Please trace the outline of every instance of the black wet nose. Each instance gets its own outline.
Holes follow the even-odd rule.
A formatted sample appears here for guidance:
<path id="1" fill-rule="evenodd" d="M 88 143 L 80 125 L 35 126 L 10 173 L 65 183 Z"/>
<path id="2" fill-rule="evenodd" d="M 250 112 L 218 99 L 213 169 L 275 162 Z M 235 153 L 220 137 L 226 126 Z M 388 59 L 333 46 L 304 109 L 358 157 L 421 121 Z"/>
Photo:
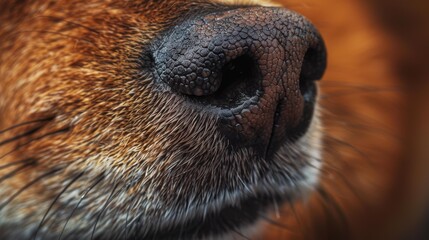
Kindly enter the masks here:
<path id="1" fill-rule="evenodd" d="M 156 74 L 160 81 L 169 86 L 173 92 L 189 96 L 192 101 L 215 108 L 214 114 L 218 115 L 221 129 L 232 143 L 238 143 L 243 146 L 264 146 L 264 150 L 287 139 L 295 139 L 306 131 L 311 120 L 316 94 L 314 81 L 321 78 L 326 66 L 326 54 L 323 42 L 319 34 L 312 24 L 300 15 L 284 9 L 277 8 L 251 7 L 211 13 L 191 18 L 181 23 L 169 31 L 158 44 L 154 52 Z"/>

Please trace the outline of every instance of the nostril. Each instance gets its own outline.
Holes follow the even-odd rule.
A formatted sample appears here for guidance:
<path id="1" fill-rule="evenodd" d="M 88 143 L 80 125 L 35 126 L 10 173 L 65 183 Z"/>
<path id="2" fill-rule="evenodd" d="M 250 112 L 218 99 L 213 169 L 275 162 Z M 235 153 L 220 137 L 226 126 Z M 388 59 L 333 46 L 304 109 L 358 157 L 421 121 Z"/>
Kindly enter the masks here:
<path id="1" fill-rule="evenodd" d="M 262 78 L 257 62 L 250 55 L 242 55 L 228 62 L 223 66 L 219 75 L 221 84 L 217 90 L 209 95 L 192 97 L 203 103 L 220 107 L 231 108 L 239 105 L 243 102 L 252 97 L 256 96 L 261 84 Z"/>
<path id="2" fill-rule="evenodd" d="M 310 47 L 305 54 L 301 68 L 299 83 L 300 90 L 302 95 L 306 99 L 312 98 L 314 82 L 322 77 L 326 67 L 326 53 L 323 46 L 319 46 L 320 49 L 316 49 Z"/>
<path id="3" fill-rule="evenodd" d="M 250 56 L 244 55 L 229 62 L 223 67 L 222 72 L 222 82 L 220 87 L 216 93 L 220 95 L 227 94 L 229 88 L 231 90 L 231 86 L 238 85 L 241 83 L 246 83 L 250 84 L 255 83 L 258 77 L 259 77 L 257 71 L 257 66 L 254 60 Z"/>

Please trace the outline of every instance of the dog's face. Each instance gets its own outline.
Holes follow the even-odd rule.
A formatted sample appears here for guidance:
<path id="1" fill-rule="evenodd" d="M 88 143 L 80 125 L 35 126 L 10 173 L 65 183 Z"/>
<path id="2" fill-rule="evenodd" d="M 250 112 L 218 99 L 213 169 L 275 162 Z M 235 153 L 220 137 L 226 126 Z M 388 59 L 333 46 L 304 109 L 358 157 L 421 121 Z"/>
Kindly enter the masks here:
<path id="1" fill-rule="evenodd" d="M 316 80 L 321 78 L 326 65 L 324 44 L 316 29 L 303 17 L 286 9 L 259 6 L 257 2 L 205 1 L 91 1 L 6 1 L 1 9 L 0 42 L 0 130 L 1 179 L 1 207 L 0 222 L 7 236 L 28 236 L 45 238 L 184 238 L 222 237 L 255 224 L 273 206 L 302 196 L 316 185 L 321 161 L 321 134 L 316 97 Z"/>

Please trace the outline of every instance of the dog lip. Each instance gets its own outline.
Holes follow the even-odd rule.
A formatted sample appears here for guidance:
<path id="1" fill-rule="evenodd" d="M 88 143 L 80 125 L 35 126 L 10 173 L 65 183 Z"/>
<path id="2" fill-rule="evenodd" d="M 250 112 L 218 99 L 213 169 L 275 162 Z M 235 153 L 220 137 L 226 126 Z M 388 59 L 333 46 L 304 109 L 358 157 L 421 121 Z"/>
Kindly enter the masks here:
<path id="1" fill-rule="evenodd" d="M 280 195 L 264 194 L 257 196 L 253 196 L 241 199 L 240 203 L 224 205 L 220 210 L 210 212 L 202 216 L 198 216 L 175 225 L 158 229 L 155 231 L 146 233 L 144 237 L 150 239 L 187 239 L 212 237 L 221 236 L 237 229 L 254 224 L 262 217 L 273 204 L 280 204 L 284 198 Z"/>

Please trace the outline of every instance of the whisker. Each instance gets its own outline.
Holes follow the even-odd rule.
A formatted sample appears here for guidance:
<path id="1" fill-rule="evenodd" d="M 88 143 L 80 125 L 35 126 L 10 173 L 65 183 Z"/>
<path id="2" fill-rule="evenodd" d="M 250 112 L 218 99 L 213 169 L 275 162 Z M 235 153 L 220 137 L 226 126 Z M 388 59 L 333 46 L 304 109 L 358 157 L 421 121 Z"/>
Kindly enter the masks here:
<path id="1" fill-rule="evenodd" d="M 0 159 L 1 159 L 16 151 L 17 151 L 21 148 L 33 142 L 49 136 L 68 131 L 71 128 L 69 127 L 65 127 L 58 130 L 47 133 L 37 137 L 35 137 L 23 143 L 18 144 L 15 148 L 10 151 L 6 153 L 1 156 L 0 155 Z M 3 166 L 0 166 L 0 170 L 2 167 Z"/>
<path id="2" fill-rule="evenodd" d="M 325 119 L 324 121 L 325 123 L 329 123 L 331 122 L 335 123 L 335 127 L 332 129 L 336 129 L 340 127 L 340 126 L 344 126 L 344 128 L 340 128 L 346 130 L 347 130 L 352 133 L 354 132 L 351 130 L 355 130 L 361 132 L 371 133 L 378 134 L 380 133 L 386 135 L 395 139 L 396 140 L 400 140 L 398 136 L 393 133 L 393 130 L 390 130 L 384 127 L 382 127 L 378 126 L 381 124 L 363 124 L 359 122 L 366 121 L 368 122 L 368 119 L 362 119 L 362 121 L 358 121 L 359 123 L 352 122 L 344 120 L 339 119 L 338 120 L 339 116 L 323 108 L 321 108 L 321 112 L 325 115 L 330 115 L 330 117 Z M 324 126 L 325 129 L 329 127 L 330 126 Z M 377 127 L 375 126 L 373 125 L 377 125 Z"/>
<path id="3" fill-rule="evenodd" d="M 125 224 L 125 239 L 128 239 L 129 235 L 129 233 L 131 226 L 129 223 L 129 216 L 132 206 L 133 206 L 136 199 L 134 196 L 133 198 L 128 205 L 126 217 Z"/>
<path id="4" fill-rule="evenodd" d="M 93 240 L 96 231 L 97 225 L 102 215 L 107 208 L 110 203 L 111 202 L 113 198 L 112 198 L 119 184 L 118 182 L 113 188 L 111 193 L 110 194 L 101 210 L 96 219 L 90 239 Z"/>
<path id="5" fill-rule="evenodd" d="M 20 194 L 25 190 L 36 183 L 44 178 L 53 174 L 63 169 L 59 168 L 55 168 L 57 169 L 54 169 L 41 175 L 28 183 L 21 188 L 11 196 L 4 202 L 0 205 L 0 211 L 12 201 Z"/>
<path id="6" fill-rule="evenodd" d="M 37 127 L 36 127 L 27 131 L 23 133 L 2 141 L 0 141 L 0 146 L 4 145 L 11 142 L 18 140 L 22 138 L 30 135 L 36 132 L 42 128 L 44 126 L 42 125 Z"/>
<path id="7" fill-rule="evenodd" d="M 274 198 L 273 196 L 272 200 L 273 198 L 273 202 L 274 212 L 277 218 L 280 218 L 280 214 L 279 207 L 277 202 Z"/>
<path id="8" fill-rule="evenodd" d="M 129 224 L 128 227 L 130 227 L 138 221 L 140 220 L 140 219 L 144 214 L 144 212 L 140 212 L 139 214 L 132 219 L 130 220 L 128 224 Z"/>
<path id="9" fill-rule="evenodd" d="M 356 153 L 362 157 L 367 160 L 367 162 L 371 164 L 372 167 L 375 167 L 375 163 L 372 158 L 371 158 L 366 154 L 355 146 L 345 141 L 334 137 L 328 134 L 327 133 L 324 137 L 328 140 L 332 141 L 338 144 L 340 144 L 352 150 Z M 328 150 L 330 149 L 325 149 Z"/>
<path id="10" fill-rule="evenodd" d="M 252 240 L 250 238 L 246 236 L 238 230 L 234 229 L 232 229 L 230 230 L 237 234 L 244 239 L 248 240 Z"/>
<path id="11" fill-rule="evenodd" d="M 385 126 L 385 123 L 381 121 L 377 118 L 375 118 L 371 115 L 363 113 L 365 112 L 357 111 L 357 110 L 353 112 L 350 112 L 354 115 L 353 116 L 355 122 L 365 122 L 369 124 L 373 124 L 379 126 Z M 336 118 L 340 118 L 340 120 L 342 116 L 343 121 L 351 122 L 349 121 L 351 120 L 346 117 L 349 117 L 342 112 L 339 112 L 332 109 L 333 110 L 327 110 L 327 108 L 323 107 L 326 103 L 322 101 L 321 105 L 324 112 L 327 113 Z M 373 109 L 376 109 L 383 112 L 387 112 L 387 110 L 386 109 L 381 107 L 382 106 L 374 106 Z M 323 101 L 328 101 L 333 103 L 337 105 L 338 103 L 331 100 L 327 99 Z"/>
<path id="12" fill-rule="evenodd" d="M 24 165 L 20 166 L 8 173 L 4 175 L 0 178 L 0 183 L 11 177 L 15 175 L 21 171 L 25 169 L 31 165 L 32 165 L 36 162 L 35 161 L 34 159 L 29 159 Z"/>
<path id="13" fill-rule="evenodd" d="M 30 161 L 34 161 L 34 159 L 30 158 L 26 159 L 20 160 L 14 162 L 8 163 L 1 166 L 0 165 L 0 170 L 5 169 L 18 164 L 32 162 Z"/>
<path id="14" fill-rule="evenodd" d="M 339 169 L 337 169 L 333 166 L 330 165 L 332 164 L 325 164 L 323 168 L 318 168 L 314 166 L 316 168 L 322 172 L 326 173 L 322 175 L 321 181 L 322 180 L 329 181 L 335 184 L 339 183 L 328 177 L 328 175 L 333 174 L 341 179 L 342 183 L 345 184 L 345 187 L 352 192 L 362 205 L 367 209 L 368 209 L 370 205 L 362 196 L 362 194 L 355 185 L 354 185 L 341 173 Z"/>
<path id="15" fill-rule="evenodd" d="M 308 238 L 307 229 L 307 225 L 303 223 L 303 222 L 301 218 L 296 211 L 294 204 L 292 200 L 290 197 L 286 197 L 290 210 L 291 210 L 294 217 L 299 225 L 303 227 L 300 228 L 300 233 L 303 237 L 305 239 L 310 239 Z"/>
<path id="16" fill-rule="evenodd" d="M 341 227 L 342 231 L 346 237 L 349 232 L 349 226 L 348 221 L 346 216 L 339 205 L 337 201 L 331 196 L 328 193 L 324 188 L 320 187 L 316 189 L 318 190 L 317 191 L 322 198 L 323 202 L 327 204 L 328 205 L 324 205 L 325 207 L 332 206 L 336 214 L 340 219 L 341 223 L 345 224 Z"/>
<path id="17" fill-rule="evenodd" d="M 35 231 L 33 239 L 37 239 L 37 235 L 38 233 L 41 229 L 43 225 L 43 224 L 47 218 L 46 218 L 53 206 L 64 192 L 76 181 L 85 173 L 83 172 L 82 172 L 78 174 L 71 180 L 69 182 L 55 198 L 50 205 L 44 215 L 36 231 Z"/>
<path id="18" fill-rule="evenodd" d="M 261 214 L 262 215 L 259 215 L 263 220 L 276 227 L 280 228 L 284 230 L 291 231 L 291 232 L 295 233 L 291 228 L 290 230 L 290 226 L 288 226 L 282 223 L 272 219 L 266 216 Z"/>
<path id="19" fill-rule="evenodd" d="M 2 130 L 0 130 L 0 134 L 2 134 L 14 129 L 15 129 L 22 126 L 29 125 L 35 123 L 37 123 L 49 121 L 53 120 L 56 117 L 47 117 L 49 118 L 45 118 L 24 122 L 14 125 Z"/>
<path id="20" fill-rule="evenodd" d="M 77 209 L 83 200 L 92 189 L 101 182 L 104 178 L 104 173 L 102 173 L 96 178 L 97 180 L 89 187 L 87 189 L 81 197 L 78 202 L 75 206 L 70 214 L 67 219 L 65 223 L 58 239 L 61 240 L 62 237 L 68 223 L 71 218 L 74 214 Z"/>
<path id="21" fill-rule="evenodd" d="M 335 176 L 339 177 L 345 185 L 355 196 L 362 204 L 364 207 L 369 208 L 370 204 L 366 201 L 365 201 L 360 192 L 355 185 L 354 185 L 342 174 L 340 169 L 339 169 L 328 161 L 323 161 L 323 159 L 319 158 L 315 159 L 320 162 L 324 162 L 323 166 L 322 167 L 318 167 L 313 164 L 310 162 L 306 162 L 307 165 L 316 169 L 322 172 L 321 176 L 322 176 L 321 180 L 328 180 L 334 182 L 332 183 L 337 183 L 337 181 L 333 181 L 328 175 L 335 174 Z M 306 156 L 310 158 L 315 158 L 306 153 L 304 153 L 304 156 Z"/>

